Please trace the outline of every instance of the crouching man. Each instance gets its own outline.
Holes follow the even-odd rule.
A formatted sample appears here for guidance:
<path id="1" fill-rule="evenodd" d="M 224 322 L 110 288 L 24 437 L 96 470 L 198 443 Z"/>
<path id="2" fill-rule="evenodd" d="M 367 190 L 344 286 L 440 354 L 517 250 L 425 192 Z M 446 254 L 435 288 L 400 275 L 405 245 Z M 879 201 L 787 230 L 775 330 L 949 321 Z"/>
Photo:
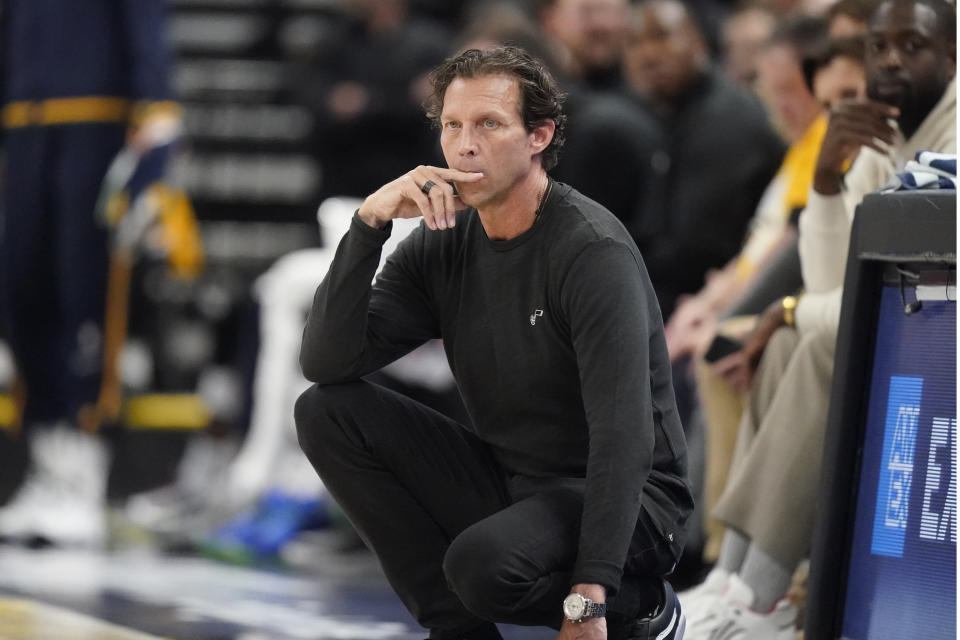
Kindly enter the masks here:
<path id="1" fill-rule="evenodd" d="M 563 139 L 562 96 L 545 68 L 517 47 L 467 51 L 436 68 L 428 114 L 438 125 L 447 168 L 420 166 L 374 192 L 360 206 L 315 297 L 304 333 L 300 362 L 307 377 L 317 383 L 298 400 L 296 416 L 300 444 L 329 490 L 377 556 L 398 596 L 434 639 L 500 639 L 495 622 L 553 627 L 562 639 L 682 638 L 685 619 L 664 576 L 671 572 L 681 552 L 692 499 L 686 480 L 686 447 L 676 409 L 660 313 L 639 251 L 616 217 L 572 188 L 548 177 Z M 467 427 L 361 378 L 433 338 L 440 338 L 473 424 Z M 394 218 L 423 217 L 423 223 L 393 252 L 374 285 L 370 286 Z"/>

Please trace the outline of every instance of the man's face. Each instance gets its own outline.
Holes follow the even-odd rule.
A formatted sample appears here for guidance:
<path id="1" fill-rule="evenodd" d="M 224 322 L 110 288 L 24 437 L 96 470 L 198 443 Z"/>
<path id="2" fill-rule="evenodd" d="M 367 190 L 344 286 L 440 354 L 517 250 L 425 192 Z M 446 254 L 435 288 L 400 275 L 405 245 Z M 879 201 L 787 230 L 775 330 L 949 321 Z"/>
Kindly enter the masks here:
<path id="1" fill-rule="evenodd" d="M 621 56 L 625 31 L 624 27 L 628 8 L 627 0 L 556 0 L 553 6 L 548 9 L 544 17 L 544 22 L 547 29 L 567 47 L 576 59 L 579 65 L 587 69 L 604 69 L 618 64 Z"/>
<path id="2" fill-rule="evenodd" d="M 797 54 L 790 45 L 776 44 L 767 47 L 763 52 L 758 65 L 758 92 L 770 110 L 772 119 L 783 136 L 792 142 L 799 139 L 820 113 L 821 107 L 807 87 Z"/>
<path id="3" fill-rule="evenodd" d="M 832 59 L 830 63 L 818 70 L 813 77 L 813 87 L 815 97 L 825 110 L 829 110 L 843 100 L 856 99 L 863 99 L 866 95 L 866 83 L 865 70 L 863 64 L 857 60 L 844 56 L 838 56 Z"/>
<path id="4" fill-rule="evenodd" d="M 937 16 L 930 7 L 905 0 L 894 0 L 880 6 L 871 21 L 867 36 L 866 68 L 867 72 L 867 91 L 870 98 L 899 108 L 901 128 L 909 135 L 929 112 L 940 98 L 955 72 L 955 43 L 947 43 L 937 27 Z"/>
<path id="5" fill-rule="evenodd" d="M 722 33 L 727 74 L 730 78 L 743 85 L 751 85 L 755 81 L 757 61 L 765 43 L 776 27 L 776 19 L 772 14 L 758 8 L 752 8 L 740 12 L 734 15 L 725 22 Z"/>
<path id="6" fill-rule="evenodd" d="M 704 63 L 705 49 L 703 42 L 682 5 L 678 2 L 655 0 L 641 5 L 634 10 L 628 29 L 627 42 L 625 53 L 625 67 L 630 84 L 641 93 L 660 100 L 670 100 L 687 88 Z"/>
<path id="7" fill-rule="evenodd" d="M 520 180 L 538 167 L 540 160 L 534 157 L 543 150 L 552 137 L 541 128 L 528 132 L 524 126 L 520 110 L 521 96 L 517 80 L 510 76 L 498 74 L 469 78 L 455 78 L 446 89 L 441 116 L 441 145 L 448 167 L 467 172 L 481 172 L 485 175 L 481 181 L 457 185 L 461 200 L 466 204 L 477 208 L 502 202 Z"/>

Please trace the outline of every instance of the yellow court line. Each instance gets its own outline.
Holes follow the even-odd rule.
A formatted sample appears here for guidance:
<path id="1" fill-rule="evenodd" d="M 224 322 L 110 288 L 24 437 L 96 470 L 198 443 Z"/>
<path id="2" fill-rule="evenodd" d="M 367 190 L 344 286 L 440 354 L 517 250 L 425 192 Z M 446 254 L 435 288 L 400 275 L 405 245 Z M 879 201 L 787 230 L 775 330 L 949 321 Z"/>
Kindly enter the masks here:
<path id="1" fill-rule="evenodd" d="M 0 598 L 0 640 L 165 640 L 165 639 L 123 627 L 65 609 L 31 600 L 11 598 Z"/>

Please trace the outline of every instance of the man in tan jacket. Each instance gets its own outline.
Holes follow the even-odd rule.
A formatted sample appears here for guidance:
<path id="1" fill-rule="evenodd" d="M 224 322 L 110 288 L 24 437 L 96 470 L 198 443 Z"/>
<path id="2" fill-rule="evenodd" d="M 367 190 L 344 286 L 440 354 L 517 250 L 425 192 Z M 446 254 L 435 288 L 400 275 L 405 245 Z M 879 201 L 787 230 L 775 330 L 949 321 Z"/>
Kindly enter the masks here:
<path id="1" fill-rule="evenodd" d="M 770 307 L 742 353 L 734 354 L 727 370 L 733 382 L 750 384 L 751 396 L 741 423 L 730 481 L 714 513 L 728 526 L 718 564 L 705 583 L 683 600 L 689 616 L 688 638 L 724 638 L 737 629 L 737 638 L 792 638 L 795 610 L 783 599 L 792 573 L 809 548 L 828 405 L 845 264 L 854 209 L 864 195 L 883 186 L 918 150 L 956 152 L 955 7 L 942 0 L 885 0 L 873 14 L 867 37 L 868 100 L 847 102 L 833 111 L 820 154 L 807 207 L 800 218 L 800 248 L 805 294 Z M 850 172 L 843 174 L 843 165 L 855 156 Z"/>

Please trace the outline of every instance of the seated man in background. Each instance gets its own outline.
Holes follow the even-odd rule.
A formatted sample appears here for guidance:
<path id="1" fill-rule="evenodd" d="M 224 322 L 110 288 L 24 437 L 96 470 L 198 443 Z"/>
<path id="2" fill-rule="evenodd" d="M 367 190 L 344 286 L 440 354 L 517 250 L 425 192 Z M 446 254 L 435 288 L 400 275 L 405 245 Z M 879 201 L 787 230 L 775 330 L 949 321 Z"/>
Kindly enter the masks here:
<path id="1" fill-rule="evenodd" d="M 536 14 L 543 31 L 556 54 L 564 73 L 577 81 L 590 91 L 620 91 L 623 86 L 621 59 L 625 35 L 625 25 L 628 8 L 628 0 L 538 0 L 535 5 Z"/>
<path id="2" fill-rule="evenodd" d="M 842 102 L 857 99 L 864 99 L 866 94 L 865 42 L 863 35 L 830 40 L 822 51 L 804 61 L 804 73 L 807 84 L 823 108 L 827 112 L 836 107 L 840 107 Z"/>
<path id="3" fill-rule="evenodd" d="M 709 273 L 704 286 L 695 294 L 684 299 L 667 322 L 668 347 L 673 361 L 703 349 L 716 332 L 716 320 L 750 287 L 753 277 L 775 249 L 786 241 L 785 237 L 795 237 L 795 218 L 805 205 L 817 155 L 827 124 L 822 107 L 804 80 L 802 61 L 822 44 L 826 34 L 825 25 L 817 19 L 805 17 L 781 25 L 764 47 L 758 62 L 759 92 L 765 99 L 773 119 L 791 144 L 776 175 L 767 186 L 750 223 L 750 233 L 740 252 L 721 269 Z"/>
<path id="4" fill-rule="evenodd" d="M 864 195 L 883 186 L 899 168 L 921 150 L 955 153 L 956 145 L 956 36 L 954 7 L 943 0 L 885 0 L 873 14 L 867 36 L 866 64 L 868 100 L 848 100 L 834 108 L 818 159 L 808 206 L 800 218 L 800 253 L 805 295 L 771 305 L 744 350 L 717 364 L 735 387 L 752 389 L 749 404 L 743 416 L 730 481 L 714 513 L 728 526 L 717 565 L 702 586 L 683 599 L 692 616 L 688 638 L 754 638 L 793 638 L 796 610 L 782 598 L 797 564 L 809 550 L 830 391 L 847 248 L 854 209 Z M 855 156 L 854 164 L 845 176 L 844 165 Z"/>
<path id="5" fill-rule="evenodd" d="M 745 318 L 726 319 L 734 308 L 751 306 L 745 298 L 762 298 L 765 306 L 777 293 L 763 293 L 761 284 L 766 280 L 787 280 L 779 287 L 782 292 L 793 292 L 799 280 L 799 268 L 774 278 L 766 275 L 781 258 L 791 252 L 796 263 L 796 217 L 805 205 L 817 155 L 827 124 L 823 109 L 804 81 L 801 61 L 824 42 L 825 26 L 822 20 L 804 17 L 781 24 L 762 49 L 757 64 L 759 73 L 758 88 L 779 128 L 791 143 L 778 172 L 767 186 L 750 223 L 750 232 L 740 252 L 721 269 L 708 274 L 706 284 L 695 294 L 684 299 L 666 323 L 667 344 L 673 363 L 691 357 L 697 385 L 697 396 L 702 410 L 685 423 L 689 429 L 695 420 L 703 419 L 705 439 L 705 473 L 701 506 L 706 537 L 703 547 L 704 561 L 716 561 L 723 527 L 709 515 L 725 485 L 743 404 L 743 398 L 711 371 L 702 358 L 720 326 L 724 334 L 742 332 Z M 737 316 L 751 311 L 738 311 Z"/>
<path id="6" fill-rule="evenodd" d="M 869 20 L 879 3 L 878 0 L 836 0 L 828 9 L 826 14 L 829 24 L 830 37 L 837 40 L 860 36 L 866 31 Z"/>
<path id="7" fill-rule="evenodd" d="M 783 158 L 784 144 L 770 124 L 762 105 L 753 95 L 734 85 L 711 65 L 704 35 L 686 6 L 677 0 L 647 0 L 631 8 L 625 59 L 626 79 L 640 106 L 656 117 L 663 131 L 662 151 L 654 160 L 656 190 L 647 190 L 647 199 L 625 223 L 637 242 L 653 281 L 664 317 L 668 318 L 680 296 L 698 291 L 708 270 L 722 267 L 737 253 L 750 220 L 765 189 Z"/>
<path id="8" fill-rule="evenodd" d="M 687 482 L 685 441 L 676 409 L 662 324 L 652 287 L 635 244 L 612 213 L 547 175 L 563 139 L 561 96 L 546 69 L 520 49 L 469 50 L 441 65 L 432 75 L 434 92 L 427 114 L 441 127 L 440 142 L 449 168 L 421 166 L 378 189 L 361 204 L 317 293 L 304 332 L 300 361 L 307 378 L 318 383 L 297 400 L 296 419 L 300 444 L 332 495 L 378 557 L 392 585 L 415 618 L 437 639 L 500 639 L 495 621 L 558 628 L 562 639 L 682 638 L 685 619 L 666 580 L 680 555 L 692 500 Z M 360 378 L 432 338 L 441 338 L 473 425 L 471 430 L 413 401 Z M 371 281 L 394 218 L 421 217 L 425 222 L 398 246 L 371 288 Z"/>
<path id="9" fill-rule="evenodd" d="M 748 2 L 735 8 L 724 18 L 721 34 L 722 55 L 725 74 L 728 78 L 747 89 L 754 90 L 758 74 L 758 58 L 777 27 L 778 21 L 777 15 L 772 9 L 757 2 Z"/>

